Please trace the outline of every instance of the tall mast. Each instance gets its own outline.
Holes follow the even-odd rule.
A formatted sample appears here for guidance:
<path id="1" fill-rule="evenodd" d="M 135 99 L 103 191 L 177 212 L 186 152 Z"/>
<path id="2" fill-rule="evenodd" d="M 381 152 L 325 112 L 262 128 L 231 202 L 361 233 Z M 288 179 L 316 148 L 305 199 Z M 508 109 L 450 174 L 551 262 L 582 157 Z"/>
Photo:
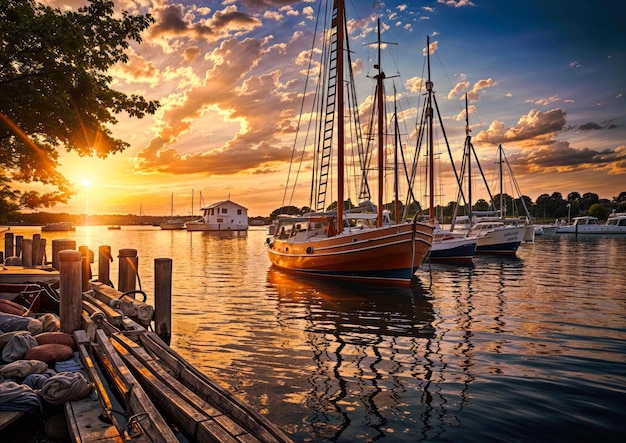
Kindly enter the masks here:
<path id="1" fill-rule="evenodd" d="M 435 210 L 434 206 L 435 202 L 434 195 L 435 190 L 434 177 L 434 155 L 433 116 L 432 100 L 433 88 L 433 82 L 431 81 L 430 66 L 430 51 L 429 36 L 427 36 L 427 67 L 428 79 L 426 83 L 426 88 L 428 92 L 427 103 L 427 110 L 429 143 L 428 147 L 429 175 L 428 173 L 429 181 L 429 216 L 431 225 L 434 225 L 435 215 Z"/>
<path id="2" fill-rule="evenodd" d="M 467 92 L 465 95 L 466 127 L 466 147 L 468 179 L 468 206 L 469 210 L 467 216 L 468 214 L 468 218 L 472 223 L 472 184 L 471 161 L 471 139 L 469 123 L 468 102 Z"/>
<path id="3" fill-rule="evenodd" d="M 334 0 L 334 7 L 337 12 L 335 25 L 337 29 L 337 53 L 336 57 L 337 61 L 337 96 L 338 116 L 337 114 L 338 128 L 337 140 L 338 146 L 338 172 L 337 176 L 338 186 L 337 217 L 338 223 L 337 230 L 340 234 L 343 230 L 343 216 L 344 194 L 344 145 L 345 141 L 344 90 L 344 42 L 345 10 L 344 0 Z"/>
<path id="4" fill-rule="evenodd" d="M 378 135 L 378 219 L 377 224 L 380 228 L 383 224 L 383 203 L 384 181 L 384 160 L 385 156 L 384 147 L 384 124 L 385 120 L 384 111 L 384 100 L 383 81 L 385 77 L 381 64 L 381 42 L 380 19 L 378 19 L 378 65 L 377 65 L 379 72 L 376 76 L 377 104 L 377 115 L 378 119 L 377 123 Z"/>

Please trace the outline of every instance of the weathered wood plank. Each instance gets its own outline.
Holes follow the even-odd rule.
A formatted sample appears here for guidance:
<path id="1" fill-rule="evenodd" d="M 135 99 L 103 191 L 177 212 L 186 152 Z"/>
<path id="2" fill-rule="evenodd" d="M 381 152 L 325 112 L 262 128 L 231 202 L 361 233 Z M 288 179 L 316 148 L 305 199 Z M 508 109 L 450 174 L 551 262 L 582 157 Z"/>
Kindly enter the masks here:
<path id="1" fill-rule="evenodd" d="M 159 363 L 166 364 L 169 369 L 175 373 L 179 380 L 201 398 L 205 400 L 244 427 L 261 441 L 268 442 L 291 442 L 290 438 L 277 427 L 223 388 L 213 382 L 196 368 L 189 363 L 160 339 L 156 333 L 147 332 L 139 337 L 142 345 L 159 357 Z"/>
<path id="2" fill-rule="evenodd" d="M 186 386 L 174 377 L 155 361 L 152 357 L 143 347 L 118 334 L 110 338 L 133 354 L 133 355 L 142 366 L 138 370 L 143 377 L 147 369 L 164 384 L 174 392 L 176 396 L 175 400 L 170 397 L 169 402 L 179 403 L 183 402 L 190 405 L 208 418 L 212 419 L 222 427 L 228 434 L 236 437 L 248 434 L 248 431 L 231 418 L 196 394 L 193 390 Z M 119 348 L 118 351 L 124 359 L 126 357 Z M 207 429 L 215 429 L 213 426 Z"/>
<path id="3" fill-rule="evenodd" d="M 109 341 L 103 330 L 96 331 L 96 340 L 102 352 L 98 354 L 102 361 L 103 367 L 109 374 L 122 395 L 128 402 L 126 406 L 130 408 L 135 415 L 139 418 L 137 422 L 150 436 L 154 442 L 168 442 L 177 441 L 176 437 L 139 383 L 137 381 Z"/>
<path id="4" fill-rule="evenodd" d="M 92 443 L 103 442 L 123 442 L 123 439 L 116 427 L 111 424 L 103 422 L 99 417 L 101 410 L 100 406 L 97 401 L 88 397 L 82 400 L 70 401 L 65 403 L 65 413 L 69 431 L 72 439 L 76 442 L 88 442 Z"/>

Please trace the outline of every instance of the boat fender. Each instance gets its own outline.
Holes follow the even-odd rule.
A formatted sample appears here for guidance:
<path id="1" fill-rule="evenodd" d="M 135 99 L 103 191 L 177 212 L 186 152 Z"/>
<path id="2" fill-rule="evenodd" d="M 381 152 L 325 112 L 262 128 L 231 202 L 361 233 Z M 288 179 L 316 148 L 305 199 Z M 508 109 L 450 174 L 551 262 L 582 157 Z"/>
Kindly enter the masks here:
<path id="1" fill-rule="evenodd" d="M 306 250 L 307 254 L 311 254 L 313 253 L 313 249 L 310 245 Z"/>

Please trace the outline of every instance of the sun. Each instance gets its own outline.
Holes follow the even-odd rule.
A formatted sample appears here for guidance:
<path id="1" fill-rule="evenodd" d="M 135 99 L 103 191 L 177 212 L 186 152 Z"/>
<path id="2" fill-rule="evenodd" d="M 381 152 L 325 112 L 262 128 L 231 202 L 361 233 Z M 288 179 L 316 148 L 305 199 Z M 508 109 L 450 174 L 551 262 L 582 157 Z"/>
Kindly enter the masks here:
<path id="1" fill-rule="evenodd" d="M 88 179 L 83 179 L 82 181 L 82 185 L 85 187 L 90 187 L 91 185 L 91 181 Z"/>

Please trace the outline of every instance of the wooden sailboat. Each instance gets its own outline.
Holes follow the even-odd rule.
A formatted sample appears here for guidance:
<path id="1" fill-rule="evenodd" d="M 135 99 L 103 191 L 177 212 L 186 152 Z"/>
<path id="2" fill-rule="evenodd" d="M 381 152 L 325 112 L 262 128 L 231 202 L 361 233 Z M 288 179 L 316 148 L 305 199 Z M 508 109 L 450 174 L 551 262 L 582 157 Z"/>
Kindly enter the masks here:
<path id="1" fill-rule="evenodd" d="M 434 140 L 434 109 L 440 115 L 433 88 L 434 84 L 431 79 L 430 58 L 430 48 L 429 37 L 427 37 L 426 45 L 427 55 L 427 69 L 426 96 L 420 126 L 420 135 L 418 139 L 418 153 L 416 160 L 420 158 L 419 153 L 422 143 L 426 138 L 427 180 L 427 187 L 429 198 L 429 212 L 428 221 L 434 228 L 434 237 L 428 258 L 429 262 L 472 262 L 476 249 L 477 239 L 469 236 L 465 233 L 457 233 L 441 228 L 435 213 L 435 163 Z M 460 190 L 462 191 L 460 182 L 451 154 L 450 161 Z M 443 126 L 440 116 L 439 123 L 443 132 Z M 444 137 L 446 144 L 448 139 Z"/>
<path id="2" fill-rule="evenodd" d="M 347 85 L 352 79 L 346 28 L 345 6 L 343 0 L 335 0 L 333 4 L 331 29 L 326 35 L 331 39 L 327 47 L 325 80 L 326 92 L 319 107 L 322 120 L 317 149 L 319 156 L 314 162 L 313 183 L 311 190 L 310 208 L 314 211 L 297 216 L 279 216 L 275 233 L 267 239 L 269 258 L 274 266 L 287 271 L 322 277 L 408 286 L 416 270 L 421 264 L 430 249 L 433 227 L 414 218 L 410 223 L 386 224 L 383 203 L 384 145 L 381 137 L 378 144 L 378 205 L 374 205 L 376 212 L 365 210 L 366 204 L 356 210 L 343 210 L 347 192 L 345 188 L 347 151 L 348 137 L 346 130 L 357 125 L 349 126 L 345 121 L 350 109 Z M 330 179 L 333 156 L 336 161 L 336 179 L 334 184 L 337 197 L 336 210 L 329 211 L 326 205 L 326 196 L 333 184 Z M 377 87 L 379 120 L 379 133 L 382 133 L 383 92 L 382 83 L 385 75 L 378 64 Z M 365 162 L 360 158 L 361 169 L 366 169 Z"/>

